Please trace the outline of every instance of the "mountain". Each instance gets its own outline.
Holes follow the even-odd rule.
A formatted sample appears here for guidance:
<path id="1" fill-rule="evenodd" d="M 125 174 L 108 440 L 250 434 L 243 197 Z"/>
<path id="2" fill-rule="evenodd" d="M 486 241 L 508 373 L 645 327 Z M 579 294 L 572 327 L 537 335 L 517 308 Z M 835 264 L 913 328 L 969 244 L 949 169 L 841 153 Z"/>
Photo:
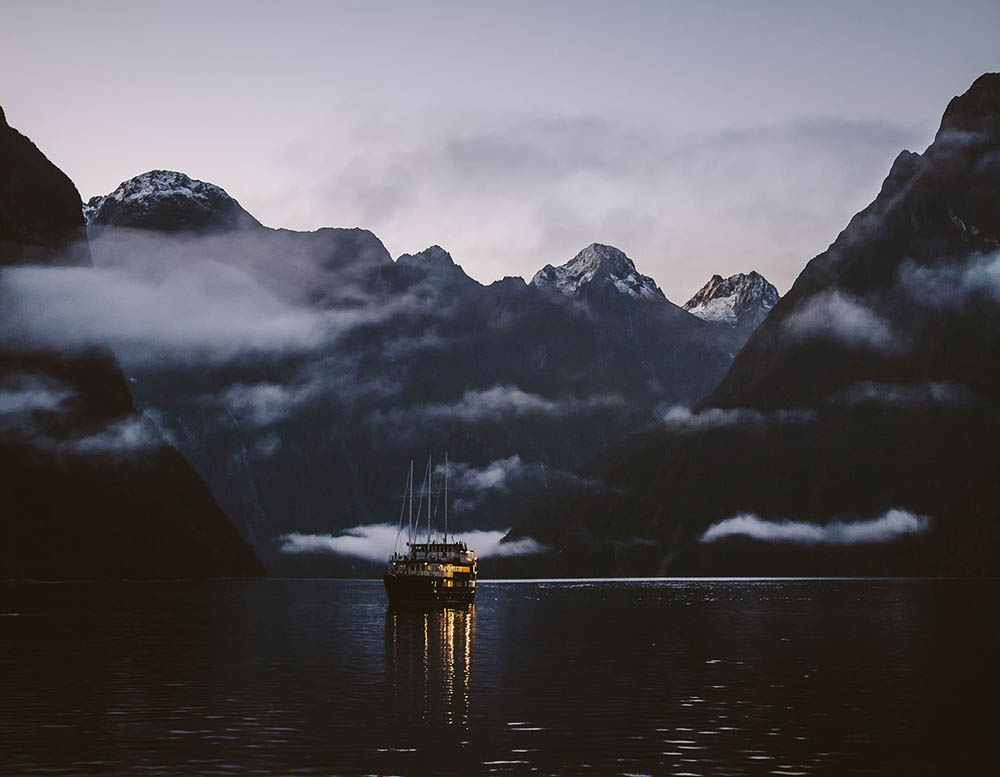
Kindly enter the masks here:
<path id="1" fill-rule="evenodd" d="M 923 154 L 901 152 L 874 201 L 852 219 L 828 250 L 814 258 L 750 338 L 715 391 L 695 408 L 675 407 L 662 414 L 661 428 L 624 440 L 579 471 L 581 479 L 606 483 L 608 489 L 597 495 L 568 489 L 527 514 L 512 537 L 530 534 L 554 549 L 542 574 L 876 574 L 995 575 L 1000 573 L 1000 528 L 994 511 L 1000 495 L 995 469 L 1000 454 L 1000 74 L 986 74 L 949 104 L 933 142 Z"/>
<path id="2" fill-rule="evenodd" d="M 664 294 L 650 277 L 638 273 L 632 260 L 621 251 L 614 247 L 595 243 L 582 250 L 572 260 L 558 267 L 547 265 L 537 272 L 530 283 L 534 286 L 593 304 L 601 304 L 609 300 L 642 300 L 662 303 L 666 301 Z"/>
<path id="3" fill-rule="evenodd" d="M 52 278 L 90 266 L 90 254 L 77 188 L 25 137 L 9 126 L 0 110 L 0 314 L 6 336 L 0 350 L 0 466 L 4 474 L 4 507 L 0 525 L 0 579 L 103 579 L 261 575 L 261 564 L 217 505 L 207 487 L 175 449 L 167 445 L 149 419 L 136 413 L 125 379 L 111 353 L 104 348 L 54 350 L 23 339 L 17 291 L 26 273 L 32 278 Z"/>
<path id="4" fill-rule="evenodd" d="M 92 197 L 84 206 L 84 216 L 89 224 L 150 229 L 167 232 L 204 231 L 228 231 L 247 226 L 259 226 L 258 222 L 221 188 L 209 183 L 193 180 L 183 173 L 163 170 L 154 170 L 127 180 L 108 195 Z"/>
<path id="5" fill-rule="evenodd" d="M 301 339 L 223 353 L 190 355 L 127 344 L 120 353 L 139 405 L 155 414 L 274 572 L 350 573 L 360 568 L 338 559 L 289 557 L 281 551 L 286 533 L 325 534 L 397 519 L 396 489 L 411 457 L 448 451 L 456 473 L 453 527 L 502 529 L 528 500 L 574 477 L 572 470 L 622 436 L 651 426 L 663 402 L 693 402 L 711 391 L 724 374 L 743 339 L 729 327 L 703 321 L 675 306 L 620 250 L 594 243 L 562 267 L 547 266 L 529 283 L 512 277 L 484 286 L 468 276 L 439 245 L 393 260 L 370 231 L 325 229 L 310 233 L 267 229 L 252 219 L 235 230 L 178 231 L 182 224 L 138 219 L 116 227 L 103 208 L 91 211 L 90 234 L 96 265 L 142 283 L 213 290 L 210 301 L 220 328 L 237 331 L 258 326 L 254 313 L 230 327 L 221 311 L 278 311 L 261 338 L 305 322 Z M 214 292 L 221 287 L 234 289 L 232 298 Z"/>
<path id="6" fill-rule="evenodd" d="M 719 275 L 714 275 L 682 308 L 701 319 L 725 324 L 747 332 L 748 336 L 760 325 L 780 298 L 777 289 L 755 270 L 747 274 L 740 273 L 724 279 Z"/>
<path id="7" fill-rule="evenodd" d="M 786 296 L 775 307 L 765 325 L 752 336 L 710 401 L 713 405 L 771 407 L 811 401 L 843 389 L 860 380 L 904 382 L 954 381 L 994 399 L 1000 389 L 1000 372 L 995 331 L 996 280 L 992 258 L 1000 247 L 1000 216 L 998 144 L 1000 140 L 1000 74 L 980 76 L 967 93 L 950 101 L 932 145 L 921 155 L 905 151 L 899 154 L 874 202 L 855 216 L 827 251 L 810 261 Z"/>

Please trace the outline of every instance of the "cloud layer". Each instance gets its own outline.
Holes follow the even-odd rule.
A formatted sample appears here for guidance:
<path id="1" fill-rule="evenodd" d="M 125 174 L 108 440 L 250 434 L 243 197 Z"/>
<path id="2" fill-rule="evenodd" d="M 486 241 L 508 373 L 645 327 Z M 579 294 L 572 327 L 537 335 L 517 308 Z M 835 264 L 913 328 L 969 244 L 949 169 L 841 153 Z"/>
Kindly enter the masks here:
<path id="1" fill-rule="evenodd" d="M 281 552 L 291 554 L 314 553 L 328 553 L 351 556 L 371 561 L 386 562 L 393 552 L 405 552 L 406 533 L 400 534 L 394 524 L 366 524 L 346 529 L 339 535 L 290 533 L 278 537 Z M 449 540 L 463 542 L 476 551 L 480 558 L 522 555 L 542 552 L 545 548 L 530 537 L 504 543 L 500 542 L 510 529 L 495 531 L 485 531 L 479 530 L 449 535 Z"/>
<path id="2" fill-rule="evenodd" d="M 609 490 L 605 484 L 597 480 L 584 479 L 572 472 L 552 467 L 541 461 L 524 461 L 517 453 L 509 457 L 493 460 L 481 466 L 476 466 L 463 462 L 450 462 L 448 466 L 452 498 L 450 509 L 457 513 L 468 512 L 479 506 L 488 498 L 517 491 L 521 493 L 539 493 L 547 487 L 555 485 L 581 487 L 590 491 Z M 443 477 L 444 465 L 440 464 L 436 468 L 436 477 Z"/>
<path id="3" fill-rule="evenodd" d="M 154 413 L 150 412 L 120 418 L 99 429 L 80 434 L 53 436 L 47 421 L 72 412 L 77 395 L 70 389 L 54 379 L 27 373 L 15 373 L 0 378 L 0 433 L 10 433 L 40 450 L 81 455 L 126 456 L 161 447 L 165 442 L 156 422 Z"/>
<path id="4" fill-rule="evenodd" d="M 903 263 L 900 267 L 897 278 L 898 283 L 914 302 L 920 305 L 940 309 L 961 309 L 970 304 L 985 301 L 1000 305 L 1000 252 L 984 254 L 972 254 L 964 262 L 957 264 L 938 263 L 930 266 L 922 266 L 911 261 Z M 964 228 L 964 223 L 957 221 Z"/>
<path id="5" fill-rule="evenodd" d="M 903 346 L 901 337 L 893 328 L 890 322 L 860 300 L 838 290 L 820 292 L 810 298 L 782 322 L 782 327 L 789 336 L 800 340 L 817 339 L 828 339 L 853 347 L 863 347 L 882 352 L 901 350 Z"/>
<path id="6" fill-rule="evenodd" d="M 543 417 L 556 418 L 624 405 L 624 399 L 613 395 L 604 395 L 581 398 L 567 397 L 554 399 L 527 392 L 515 385 L 496 385 L 487 389 L 471 389 L 465 392 L 461 398 L 451 403 L 434 403 L 408 408 L 373 414 L 371 420 L 375 423 L 384 423 L 402 425 L 407 423 L 449 420 L 470 423 L 502 420 L 508 417 Z"/>
<path id="7" fill-rule="evenodd" d="M 785 520 L 772 521 L 763 519 L 751 513 L 737 515 L 710 526 L 700 538 L 700 542 L 709 543 L 730 537 L 745 537 L 761 541 L 810 545 L 848 545 L 882 543 L 891 541 L 903 536 L 924 533 L 931 525 L 931 518 L 897 508 L 888 511 L 877 518 L 852 521 L 836 520 L 823 524 Z"/>
<path id="8" fill-rule="evenodd" d="M 119 420 L 96 432 L 57 441 L 47 441 L 43 443 L 63 452 L 71 451 L 78 454 L 112 457 L 126 457 L 140 452 L 153 450 L 167 445 L 164 438 L 150 416 L 143 414 Z"/>
<path id="9" fill-rule="evenodd" d="M 686 406 L 676 405 L 660 411 L 660 418 L 664 427 L 671 431 L 682 433 L 699 433 L 717 429 L 738 428 L 760 430 L 770 426 L 792 424 L 804 424 L 815 420 L 816 416 L 812 410 L 801 408 L 781 409 L 769 412 L 763 412 L 748 408 L 733 408 L 729 409 L 709 408 L 695 411 Z"/>
<path id="10" fill-rule="evenodd" d="M 56 381 L 31 374 L 16 373 L 4 376 L 0 381 L 0 431 L 15 428 L 27 424 L 35 413 L 61 413 L 66 403 L 75 395 L 72 391 Z"/>
<path id="11" fill-rule="evenodd" d="M 132 363 L 153 360 L 228 359 L 242 352 L 305 349 L 315 346 L 328 327 L 350 324 L 353 314 L 346 314 L 340 319 L 293 307 L 275 298 L 246 275 L 231 268 L 205 264 L 196 274 L 175 273 L 160 281 L 146 280 L 126 271 L 112 269 L 23 267 L 7 268 L 0 279 L 0 297 L 3 301 L 0 322 L 11 341 L 23 346 L 63 350 L 88 348 L 98 345 L 111 345 L 119 356 Z"/>
<path id="12" fill-rule="evenodd" d="M 869 404 L 916 408 L 925 408 L 938 406 L 959 407 L 973 403 L 977 397 L 969 387 L 951 382 L 927 381 L 914 384 L 902 384 L 864 381 L 853 384 L 827 398 L 826 403 L 831 405 L 852 407 Z"/>

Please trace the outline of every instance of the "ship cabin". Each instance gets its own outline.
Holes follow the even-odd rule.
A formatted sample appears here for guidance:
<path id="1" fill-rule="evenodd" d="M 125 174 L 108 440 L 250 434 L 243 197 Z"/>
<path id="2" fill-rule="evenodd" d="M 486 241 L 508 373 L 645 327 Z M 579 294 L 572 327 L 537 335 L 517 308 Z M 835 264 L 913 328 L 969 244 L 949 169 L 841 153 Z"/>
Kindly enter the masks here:
<path id="1" fill-rule="evenodd" d="M 397 575 L 428 577 L 442 579 L 446 587 L 474 587 L 477 570 L 477 554 L 462 542 L 432 542 L 430 543 L 408 543 L 409 552 L 405 554 L 394 554 L 390 561 L 390 573 Z"/>

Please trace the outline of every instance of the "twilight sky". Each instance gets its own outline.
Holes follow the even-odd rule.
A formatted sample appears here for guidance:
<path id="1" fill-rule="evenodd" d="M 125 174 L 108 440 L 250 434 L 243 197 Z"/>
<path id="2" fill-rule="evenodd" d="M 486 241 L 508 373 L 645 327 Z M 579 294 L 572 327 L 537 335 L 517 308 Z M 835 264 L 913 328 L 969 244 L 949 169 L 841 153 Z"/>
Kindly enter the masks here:
<path id="1" fill-rule="evenodd" d="M 948 101 L 984 71 L 999 69 L 1000 4 L 993 0 L 958 2 L 519 2 L 137 2 L 118 0 L 0 0 L 0 101 L 10 123 L 32 138 L 75 182 L 85 198 L 110 191 L 126 178 L 153 168 L 175 169 L 222 186 L 266 225 L 287 227 L 362 226 L 374 230 L 394 256 L 440 243 L 474 277 L 485 283 L 506 275 L 530 276 L 545 263 L 562 264 L 591 241 L 618 245 L 678 303 L 683 303 L 711 275 L 759 269 L 784 292 L 809 258 L 825 249 L 852 216 L 873 198 L 899 149 L 924 150 Z"/>

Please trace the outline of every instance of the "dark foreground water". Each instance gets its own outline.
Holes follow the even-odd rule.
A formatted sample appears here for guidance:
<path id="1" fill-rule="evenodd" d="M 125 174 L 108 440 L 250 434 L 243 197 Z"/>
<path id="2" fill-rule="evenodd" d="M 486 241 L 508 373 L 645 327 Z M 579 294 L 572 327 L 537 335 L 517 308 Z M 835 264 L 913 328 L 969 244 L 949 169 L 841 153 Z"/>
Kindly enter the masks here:
<path id="1" fill-rule="evenodd" d="M 0 775 L 45 774 L 225 775 L 600 774 L 637 775 L 1000 774 L 991 754 L 1000 741 L 997 614 L 1000 583 L 960 581 L 640 581 L 482 583 L 473 610 L 426 612 L 388 612 L 380 581 L 277 581 L 250 582 L 0 586 Z"/>

